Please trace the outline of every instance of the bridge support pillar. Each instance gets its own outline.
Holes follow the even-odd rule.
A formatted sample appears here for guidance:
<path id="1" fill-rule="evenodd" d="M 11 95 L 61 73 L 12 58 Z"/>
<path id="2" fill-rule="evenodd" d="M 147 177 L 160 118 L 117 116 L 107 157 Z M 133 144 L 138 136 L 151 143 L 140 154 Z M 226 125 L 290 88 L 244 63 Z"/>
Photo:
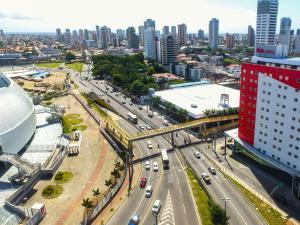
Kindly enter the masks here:
<path id="1" fill-rule="evenodd" d="M 174 136 L 174 132 L 172 132 L 171 135 L 171 140 L 172 148 L 175 149 L 175 143 Z"/>
<path id="2" fill-rule="evenodd" d="M 128 155 L 127 159 L 128 171 L 129 187 L 128 185 L 128 197 L 129 195 L 131 190 L 133 175 L 134 171 L 133 164 L 133 146 L 132 141 L 128 141 Z"/>

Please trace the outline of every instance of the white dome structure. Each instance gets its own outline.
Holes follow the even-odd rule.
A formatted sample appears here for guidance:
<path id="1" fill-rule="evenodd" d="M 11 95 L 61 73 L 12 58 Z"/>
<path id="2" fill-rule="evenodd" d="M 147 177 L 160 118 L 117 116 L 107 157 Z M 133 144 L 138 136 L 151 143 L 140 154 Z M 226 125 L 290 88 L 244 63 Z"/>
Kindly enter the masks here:
<path id="1" fill-rule="evenodd" d="M 17 153 L 27 144 L 34 134 L 36 127 L 36 118 L 34 106 L 31 100 L 28 96 L 26 92 L 13 81 L 2 74 L 0 74 L 0 150 L 5 153 Z"/>

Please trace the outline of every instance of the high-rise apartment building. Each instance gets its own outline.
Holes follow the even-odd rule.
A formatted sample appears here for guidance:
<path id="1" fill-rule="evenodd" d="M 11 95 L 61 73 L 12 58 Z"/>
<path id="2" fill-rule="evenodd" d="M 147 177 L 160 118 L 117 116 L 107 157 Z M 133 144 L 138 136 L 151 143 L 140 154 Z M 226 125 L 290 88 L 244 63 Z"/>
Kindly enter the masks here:
<path id="1" fill-rule="evenodd" d="M 144 34 L 144 54 L 145 58 L 148 58 L 156 60 L 157 59 L 156 50 L 156 38 L 155 31 L 154 27 L 149 27 L 151 28 L 145 29 Z"/>
<path id="2" fill-rule="evenodd" d="M 225 48 L 230 49 L 232 49 L 234 46 L 235 36 L 232 34 L 230 34 L 226 33 L 225 40 Z"/>
<path id="3" fill-rule="evenodd" d="M 171 34 L 174 36 L 178 35 L 177 34 L 176 26 L 171 26 Z"/>
<path id="4" fill-rule="evenodd" d="M 136 36 L 135 28 L 133 27 L 128 27 L 126 31 L 126 35 L 128 44 L 128 48 L 131 49 L 138 49 L 139 47 L 139 40 L 137 34 Z"/>
<path id="5" fill-rule="evenodd" d="M 278 6 L 278 0 L 258 0 L 257 10 L 256 37 L 256 45 L 275 45 L 275 39 L 277 22 Z"/>
<path id="6" fill-rule="evenodd" d="M 176 37 L 170 34 L 168 35 L 162 35 L 160 39 L 160 59 L 163 65 L 164 64 L 169 64 L 174 62 L 175 60 L 176 62 L 177 51 L 178 53 L 178 47 Z"/>
<path id="7" fill-rule="evenodd" d="M 182 23 L 184 24 L 179 24 L 178 27 L 178 32 L 177 36 L 178 44 L 181 46 L 183 46 L 187 44 L 187 28 L 186 24 Z"/>
<path id="8" fill-rule="evenodd" d="M 57 28 L 56 31 L 56 41 L 60 42 L 64 41 L 62 40 L 63 38 L 62 37 L 62 33 L 60 28 Z"/>
<path id="9" fill-rule="evenodd" d="M 124 30 L 120 29 L 117 29 L 116 32 L 116 37 L 120 40 L 121 40 L 125 39 L 125 35 L 124 32 L 125 34 Z"/>
<path id="10" fill-rule="evenodd" d="M 96 29 L 97 41 L 99 41 L 100 37 L 100 26 L 98 25 L 96 25 Z"/>
<path id="11" fill-rule="evenodd" d="M 89 31 L 86 29 L 84 29 L 84 40 L 89 40 Z"/>
<path id="12" fill-rule="evenodd" d="M 79 39 L 78 35 L 77 30 L 73 30 L 72 33 L 72 43 L 76 43 L 80 40 Z"/>
<path id="13" fill-rule="evenodd" d="M 65 32 L 65 44 L 67 45 L 71 45 L 71 40 L 72 42 L 71 38 L 71 34 L 70 29 L 66 29 Z"/>
<path id="14" fill-rule="evenodd" d="M 100 32 L 100 45 L 102 49 L 106 49 L 109 45 L 108 40 L 108 31 L 106 26 L 102 26 L 104 27 L 101 27 Z"/>
<path id="15" fill-rule="evenodd" d="M 198 39 L 200 40 L 204 40 L 204 30 L 200 29 L 198 31 Z"/>
<path id="16" fill-rule="evenodd" d="M 168 35 L 170 33 L 169 28 L 169 26 L 164 26 L 162 29 L 162 35 Z"/>
<path id="17" fill-rule="evenodd" d="M 279 45 L 281 45 L 282 51 L 282 55 L 284 56 L 288 56 L 289 48 L 290 39 L 291 27 L 291 19 L 287 17 L 282 17 L 284 18 L 281 18 L 280 28 L 279 39 Z"/>
<path id="18" fill-rule="evenodd" d="M 144 26 L 139 26 L 138 28 L 139 40 L 139 44 L 142 46 L 144 46 Z"/>
<path id="19" fill-rule="evenodd" d="M 300 54 L 300 29 L 297 29 L 295 41 L 295 53 Z"/>
<path id="20" fill-rule="evenodd" d="M 248 27 L 247 42 L 248 46 L 250 47 L 254 47 L 255 41 L 255 32 L 252 26 L 250 24 Z"/>
<path id="21" fill-rule="evenodd" d="M 215 18 L 211 18 L 213 19 L 209 22 L 209 43 L 210 47 L 214 49 L 214 48 L 218 48 L 219 42 L 219 20 Z"/>
<path id="22" fill-rule="evenodd" d="M 84 38 L 84 33 L 82 29 L 79 29 L 79 42 L 83 42 Z"/>
<path id="23" fill-rule="evenodd" d="M 153 28 L 155 31 L 155 21 L 151 19 L 147 19 L 144 23 L 144 29 L 146 30 L 150 28 Z"/>

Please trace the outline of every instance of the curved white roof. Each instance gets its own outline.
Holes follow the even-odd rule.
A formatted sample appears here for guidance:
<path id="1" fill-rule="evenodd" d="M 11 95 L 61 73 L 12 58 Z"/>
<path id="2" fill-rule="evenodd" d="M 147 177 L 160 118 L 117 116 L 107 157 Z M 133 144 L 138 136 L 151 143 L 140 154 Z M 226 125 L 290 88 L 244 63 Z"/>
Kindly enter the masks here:
<path id="1" fill-rule="evenodd" d="M 18 86 L 15 82 L 0 74 L 0 80 L 4 81 L 5 85 L 0 85 L 0 135 L 8 132 L 16 128 L 28 118 L 34 112 L 34 108 L 33 104 L 31 100 L 23 89 Z"/>

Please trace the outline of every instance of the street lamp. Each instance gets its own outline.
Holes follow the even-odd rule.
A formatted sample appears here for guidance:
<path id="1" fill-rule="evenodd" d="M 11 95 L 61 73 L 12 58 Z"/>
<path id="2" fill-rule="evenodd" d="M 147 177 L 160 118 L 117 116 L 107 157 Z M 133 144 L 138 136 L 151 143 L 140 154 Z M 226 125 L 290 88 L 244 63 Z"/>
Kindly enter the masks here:
<path id="1" fill-rule="evenodd" d="M 225 207 L 225 220 L 226 222 L 227 214 L 227 209 L 226 211 L 227 207 L 227 203 L 228 201 L 229 203 L 230 199 L 231 198 L 225 197 L 221 199 L 224 201 Z"/>

